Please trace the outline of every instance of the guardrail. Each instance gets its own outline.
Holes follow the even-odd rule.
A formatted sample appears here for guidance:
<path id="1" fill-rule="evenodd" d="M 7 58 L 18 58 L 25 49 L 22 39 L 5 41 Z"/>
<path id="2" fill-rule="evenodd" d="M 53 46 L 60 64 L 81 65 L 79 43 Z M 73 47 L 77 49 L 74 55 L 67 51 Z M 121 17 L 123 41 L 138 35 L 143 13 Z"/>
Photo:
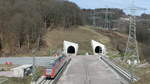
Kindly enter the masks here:
<path id="1" fill-rule="evenodd" d="M 113 63 L 113 62 L 106 57 L 102 56 L 101 59 L 112 68 L 121 76 L 126 80 L 129 82 L 134 82 L 139 80 L 139 78 L 134 75 L 130 72 L 127 71 Z"/>
<path id="2" fill-rule="evenodd" d="M 0 84 L 1 84 L 8 80 L 7 78 L 0 78 Z"/>

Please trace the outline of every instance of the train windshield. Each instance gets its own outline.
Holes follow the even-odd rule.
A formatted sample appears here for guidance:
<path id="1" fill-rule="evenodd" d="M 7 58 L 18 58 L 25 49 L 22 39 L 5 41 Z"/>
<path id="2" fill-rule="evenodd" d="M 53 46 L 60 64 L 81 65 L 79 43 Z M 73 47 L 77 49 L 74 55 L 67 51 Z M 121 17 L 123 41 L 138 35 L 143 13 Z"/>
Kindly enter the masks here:
<path id="1" fill-rule="evenodd" d="M 55 66 L 55 64 L 56 60 L 51 60 L 48 64 L 47 68 L 50 69 L 54 66 Z"/>

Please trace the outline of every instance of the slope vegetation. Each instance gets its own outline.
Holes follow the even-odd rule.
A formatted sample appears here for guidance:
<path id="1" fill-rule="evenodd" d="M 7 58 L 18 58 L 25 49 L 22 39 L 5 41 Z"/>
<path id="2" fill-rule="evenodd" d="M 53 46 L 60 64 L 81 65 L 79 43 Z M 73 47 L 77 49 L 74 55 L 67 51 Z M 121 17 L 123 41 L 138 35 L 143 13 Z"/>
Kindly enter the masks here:
<path id="1" fill-rule="evenodd" d="M 66 30 L 68 31 L 62 30 L 58 30 L 48 31 L 46 34 L 43 38 L 44 43 L 46 44 L 46 48 L 43 50 L 46 51 L 55 50 L 62 49 L 63 47 L 63 41 L 65 40 L 78 43 L 79 45 L 79 53 L 77 54 L 85 54 L 87 52 L 92 53 L 91 42 L 90 44 L 91 40 L 95 40 L 100 42 L 106 45 L 110 45 L 110 39 L 108 37 L 96 32 L 96 31 L 91 28 L 88 26 L 83 26 L 85 27 L 73 28 L 73 30 Z M 111 48 L 111 46 L 107 46 L 110 48 Z"/>

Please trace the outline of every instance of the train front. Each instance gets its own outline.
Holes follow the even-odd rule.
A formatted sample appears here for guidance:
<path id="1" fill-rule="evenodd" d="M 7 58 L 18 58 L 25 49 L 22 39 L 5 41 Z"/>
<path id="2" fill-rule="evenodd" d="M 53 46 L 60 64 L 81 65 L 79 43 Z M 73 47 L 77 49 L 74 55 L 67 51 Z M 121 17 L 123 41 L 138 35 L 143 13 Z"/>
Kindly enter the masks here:
<path id="1" fill-rule="evenodd" d="M 55 76 L 55 64 L 56 60 L 54 59 L 52 60 L 51 60 L 47 67 L 44 71 L 44 76 L 47 78 L 51 78 L 52 80 Z"/>

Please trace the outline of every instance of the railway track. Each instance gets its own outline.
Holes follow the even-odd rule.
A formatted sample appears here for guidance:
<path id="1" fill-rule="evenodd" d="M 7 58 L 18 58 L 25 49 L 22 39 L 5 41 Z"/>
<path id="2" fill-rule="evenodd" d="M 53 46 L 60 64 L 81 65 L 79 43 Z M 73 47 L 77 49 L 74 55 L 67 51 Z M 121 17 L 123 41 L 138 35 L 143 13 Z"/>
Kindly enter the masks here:
<path id="1" fill-rule="evenodd" d="M 49 80 L 47 79 L 43 76 L 41 76 L 36 83 L 37 84 L 50 84 L 52 80 Z"/>
<path id="2" fill-rule="evenodd" d="M 52 80 L 45 80 L 47 79 L 43 80 L 40 84 L 51 84 Z"/>
<path id="3" fill-rule="evenodd" d="M 54 79 L 47 79 L 43 76 L 40 77 L 36 83 L 37 84 L 57 84 L 58 81 L 62 75 L 66 68 L 69 63 L 70 63 L 71 59 L 67 62 L 66 62 L 62 69 L 61 69 L 57 75 Z"/>

